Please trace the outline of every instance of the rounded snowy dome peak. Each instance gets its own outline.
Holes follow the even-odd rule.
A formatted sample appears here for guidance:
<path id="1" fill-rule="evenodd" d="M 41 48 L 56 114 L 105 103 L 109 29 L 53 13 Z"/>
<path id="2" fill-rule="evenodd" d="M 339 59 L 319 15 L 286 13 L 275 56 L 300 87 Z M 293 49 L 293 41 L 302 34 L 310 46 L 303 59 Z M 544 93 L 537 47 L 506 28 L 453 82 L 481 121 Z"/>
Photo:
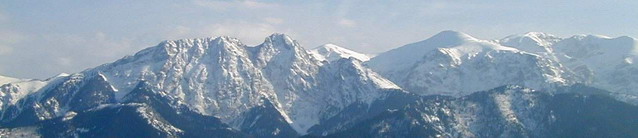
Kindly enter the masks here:
<path id="1" fill-rule="evenodd" d="M 477 39 L 465 33 L 451 30 L 445 30 L 447 31 L 443 31 L 435 35 L 428 39 L 429 40 L 433 40 L 450 41 L 464 41 L 471 40 L 475 40 Z"/>

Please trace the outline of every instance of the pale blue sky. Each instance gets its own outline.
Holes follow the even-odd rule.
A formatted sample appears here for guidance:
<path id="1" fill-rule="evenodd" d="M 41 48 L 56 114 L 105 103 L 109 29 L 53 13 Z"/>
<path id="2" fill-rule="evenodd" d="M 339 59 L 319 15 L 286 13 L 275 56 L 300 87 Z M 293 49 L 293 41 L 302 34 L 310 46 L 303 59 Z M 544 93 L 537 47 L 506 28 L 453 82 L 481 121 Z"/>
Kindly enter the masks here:
<path id="1" fill-rule="evenodd" d="M 111 0 L 75 1 L 67 0 L 45 1 L 18 1 L 0 0 L 0 75 L 27 78 L 46 78 L 62 72 L 73 73 L 130 55 L 143 48 L 153 46 L 163 40 L 173 39 L 218 36 L 223 35 L 237 37 L 247 44 L 256 45 L 271 33 L 278 32 L 288 34 L 309 49 L 325 43 L 332 43 L 364 53 L 379 53 L 405 44 L 422 40 L 443 30 L 455 30 L 467 33 L 479 38 L 488 39 L 502 38 L 508 35 L 533 31 L 544 32 L 564 37 L 576 34 L 600 34 L 614 37 L 621 36 L 638 36 L 638 1 L 633 0 L 617 1 L 584 0 L 572 1 L 540 0 L 529 2 L 505 0 L 481 0 L 436 1 L 418 0 L 379 1 L 366 0 L 344 1 L 326 0 L 304 1 L 218 1 L 196 0 Z"/>

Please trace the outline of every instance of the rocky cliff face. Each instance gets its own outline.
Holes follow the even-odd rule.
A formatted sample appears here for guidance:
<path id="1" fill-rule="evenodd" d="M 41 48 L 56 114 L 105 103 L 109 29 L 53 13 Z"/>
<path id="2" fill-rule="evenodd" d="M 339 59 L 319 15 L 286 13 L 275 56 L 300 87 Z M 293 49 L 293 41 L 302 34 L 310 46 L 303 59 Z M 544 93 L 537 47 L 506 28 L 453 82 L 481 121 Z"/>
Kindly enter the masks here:
<path id="1" fill-rule="evenodd" d="M 445 96 L 424 96 L 397 110 L 388 110 L 373 118 L 361 122 L 348 129 L 326 136 L 330 137 L 474 137 L 634 137 L 638 134 L 632 130 L 638 127 L 635 123 L 638 119 L 634 117 L 638 112 L 638 107 L 618 101 L 608 95 L 607 91 L 584 86 L 575 86 L 559 88 L 560 94 L 550 94 L 546 92 L 540 92 L 523 87 L 510 85 L 496 88 L 491 90 L 479 92 L 457 98 Z"/>
<path id="2" fill-rule="evenodd" d="M 293 128 L 296 134 L 305 134 L 307 129 L 333 116 L 353 103 L 369 104 L 390 92 L 402 92 L 399 87 L 363 66 L 360 61 L 353 59 L 342 59 L 332 62 L 322 62 L 314 58 L 294 40 L 284 34 L 273 34 L 265 39 L 264 43 L 257 46 L 245 46 L 237 39 L 226 37 L 166 41 L 120 60 L 65 77 L 54 83 L 49 83 L 37 92 L 30 93 L 18 99 L 16 104 L 6 104 L 7 110 L 3 110 L 3 121 L 10 123 L 27 124 L 63 116 L 69 112 L 77 112 L 105 104 L 121 104 L 127 101 L 125 97 L 131 94 L 141 82 L 145 82 L 155 95 L 159 95 L 168 106 L 176 110 L 187 109 L 199 114 L 215 117 L 236 129 L 258 129 L 246 125 L 246 119 L 258 122 L 257 116 L 264 112 L 274 118 L 283 119 L 282 128 Z M 254 130 L 260 133 L 265 130 Z M 285 130 L 271 130 L 280 132 Z"/>

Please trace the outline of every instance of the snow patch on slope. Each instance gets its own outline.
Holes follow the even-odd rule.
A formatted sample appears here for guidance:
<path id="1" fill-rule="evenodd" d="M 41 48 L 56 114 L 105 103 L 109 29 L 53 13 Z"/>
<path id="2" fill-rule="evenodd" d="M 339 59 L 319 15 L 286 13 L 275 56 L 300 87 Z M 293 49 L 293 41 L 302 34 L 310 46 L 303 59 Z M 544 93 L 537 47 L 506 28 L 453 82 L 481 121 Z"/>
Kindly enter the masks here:
<path id="1" fill-rule="evenodd" d="M 518 50 L 518 49 L 501 45 L 493 41 L 477 39 L 464 33 L 452 31 L 444 31 L 426 40 L 406 45 L 381 54 L 372 59 L 367 63 L 371 68 L 408 91 L 423 95 L 436 94 L 462 96 L 477 91 L 486 90 L 503 85 L 514 84 L 523 85 L 537 89 L 543 89 L 550 88 L 554 85 L 562 85 L 571 83 L 566 77 L 565 73 L 559 64 L 553 61 L 534 54 Z"/>
<path id="2" fill-rule="evenodd" d="M 604 36 L 592 35 L 578 35 L 566 39 L 557 43 L 553 46 L 557 50 L 552 54 L 555 54 L 559 61 L 582 77 L 585 83 L 589 83 L 593 86 L 616 92 L 634 94 L 638 94 L 635 90 L 638 89 L 638 74 L 638 65 L 632 63 L 638 56 L 638 41 L 630 37 L 622 37 L 612 38 Z"/>
<path id="3" fill-rule="evenodd" d="M 142 105 L 140 105 L 136 110 L 140 115 L 142 117 L 146 120 L 148 124 L 150 124 L 156 129 L 162 132 L 165 132 L 172 136 L 175 136 L 179 134 L 179 133 L 183 133 L 183 130 L 180 129 L 175 127 L 163 120 L 159 120 L 158 114 L 157 116 L 155 113 L 155 112 L 149 110 L 146 106 Z"/>
<path id="4" fill-rule="evenodd" d="M 629 94 L 638 94 L 633 90 L 638 89 L 638 80 L 636 74 L 638 69 L 638 65 L 633 64 L 638 55 L 638 44 L 635 38 L 624 36 L 615 38 L 599 35 L 577 35 L 567 38 L 561 38 L 551 35 L 543 33 L 526 33 L 528 34 L 513 35 L 497 41 L 502 44 L 537 54 L 559 63 L 569 72 L 573 72 L 577 82 L 605 89 L 610 91 Z"/>
<path id="5" fill-rule="evenodd" d="M 323 61 L 334 61 L 343 58 L 348 58 L 352 57 L 356 59 L 364 62 L 369 60 L 370 56 L 363 54 L 332 44 L 325 44 L 323 45 L 315 48 L 309 51 L 316 59 Z"/>
<path id="6" fill-rule="evenodd" d="M 387 72 L 392 70 L 410 68 L 415 63 L 425 59 L 422 58 L 430 51 L 433 51 L 439 49 L 449 49 L 450 53 L 454 58 L 458 59 L 465 55 L 469 55 L 470 56 L 486 50 L 495 50 L 518 51 L 517 49 L 496 45 L 490 41 L 480 40 L 464 33 L 453 31 L 443 31 L 425 40 L 400 47 L 380 54 L 373 58 L 368 64 L 371 68 L 378 72 Z"/>
<path id="7" fill-rule="evenodd" d="M 68 76 L 68 74 L 61 74 L 48 79 L 42 80 L 19 79 L 4 77 L 0 79 L 3 79 L 8 83 L 0 84 L 0 110 L 4 110 L 8 106 L 16 104 L 20 100 L 30 94 L 35 93 L 44 88 L 49 84 L 56 83 L 63 78 Z"/>
<path id="8" fill-rule="evenodd" d="M 9 83 L 12 82 L 21 81 L 24 79 L 12 78 L 13 77 L 0 76 L 0 85 L 3 84 Z"/>
<path id="9" fill-rule="evenodd" d="M 547 49 L 552 47 L 552 45 L 562 40 L 562 38 L 560 38 L 554 35 L 540 32 L 528 32 L 528 33 L 512 35 L 506 37 L 502 39 L 498 40 L 499 43 L 506 46 L 511 46 L 518 49 L 525 51 L 534 53 L 537 52 L 550 52 L 552 51 Z"/>

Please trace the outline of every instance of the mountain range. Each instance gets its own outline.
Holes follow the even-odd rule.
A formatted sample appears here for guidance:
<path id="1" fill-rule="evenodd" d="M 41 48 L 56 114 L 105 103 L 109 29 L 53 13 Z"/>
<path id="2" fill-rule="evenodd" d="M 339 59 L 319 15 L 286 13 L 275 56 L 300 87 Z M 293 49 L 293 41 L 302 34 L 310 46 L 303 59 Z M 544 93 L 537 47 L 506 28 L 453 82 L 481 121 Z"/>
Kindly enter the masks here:
<path id="1" fill-rule="evenodd" d="M 444 31 L 425 40 L 410 44 L 373 56 L 363 54 L 332 44 L 327 44 L 308 50 L 286 34 L 272 34 L 257 46 L 249 46 L 230 36 L 165 41 L 113 62 L 72 74 L 62 74 L 43 80 L 0 77 L 0 136 L 55 137 L 303 137 L 567 137 L 594 137 L 599 136 L 636 137 L 638 107 L 638 93 L 634 91 L 638 79 L 633 75 L 637 67 L 633 63 L 638 45 L 636 39 L 629 37 L 612 38 L 598 35 L 578 35 L 567 38 L 536 32 L 508 36 L 498 40 L 482 40 L 461 32 Z"/>

